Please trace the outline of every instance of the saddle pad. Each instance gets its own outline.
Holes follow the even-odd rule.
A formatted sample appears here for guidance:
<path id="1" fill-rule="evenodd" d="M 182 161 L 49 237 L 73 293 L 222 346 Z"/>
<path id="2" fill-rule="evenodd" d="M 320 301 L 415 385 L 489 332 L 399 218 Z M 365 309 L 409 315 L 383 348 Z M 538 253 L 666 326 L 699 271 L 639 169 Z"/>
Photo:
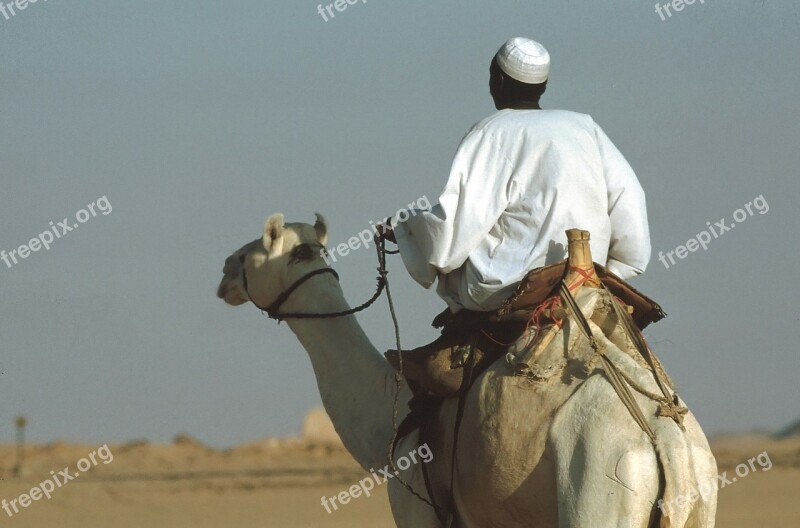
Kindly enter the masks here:
<path id="1" fill-rule="evenodd" d="M 568 268 L 567 259 L 550 265 L 532 270 L 526 274 L 515 292 L 494 314 L 492 320 L 499 321 L 528 318 L 533 310 L 548 298 L 558 294 L 558 287 Z M 631 286 L 625 281 L 600 264 L 594 263 L 595 270 L 599 279 L 610 292 L 625 304 L 633 308 L 632 317 L 639 329 L 643 329 L 650 324 L 663 319 L 666 315 L 658 304 Z"/>

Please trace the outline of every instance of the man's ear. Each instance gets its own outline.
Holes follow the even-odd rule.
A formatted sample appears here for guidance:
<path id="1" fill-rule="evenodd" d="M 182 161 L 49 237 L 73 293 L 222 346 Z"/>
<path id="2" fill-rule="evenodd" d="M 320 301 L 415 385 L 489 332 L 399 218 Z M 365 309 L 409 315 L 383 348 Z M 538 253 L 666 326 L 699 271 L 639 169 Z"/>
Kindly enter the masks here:
<path id="1" fill-rule="evenodd" d="M 283 235 L 284 225 L 284 216 L 280 213 L 276 213 L 269 217 L 266 221 L 264 226 L 264 230 L 262 238 L 262 244 L 267 251 L 272 251 L 276 244 L 279 242 Z"/>
<path id="2" fill-rule="evenodd" d="M 324 246 L 327 244 L 328 236 L 328 229 L 327 224 L 323 216 L 319 213 L 315 213 L 316 217 L 316 221 L 314 227 L 319 242 Z"/>

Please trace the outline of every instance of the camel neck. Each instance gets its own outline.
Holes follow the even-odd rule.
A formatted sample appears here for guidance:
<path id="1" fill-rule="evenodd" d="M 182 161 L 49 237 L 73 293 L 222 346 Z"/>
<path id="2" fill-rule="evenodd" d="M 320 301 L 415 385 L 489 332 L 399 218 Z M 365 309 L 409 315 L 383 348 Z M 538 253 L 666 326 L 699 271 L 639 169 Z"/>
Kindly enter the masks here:
<path id="1" fill-rule="evenodd" d="M 394 372 L 370 342 L 354 316 L 319 319 L 287 319 L 287 323 L 309 355 L 324 406 L 347 449 L 366 470 L 386 464 L 386 449 L 392 434 L 391 418 L 394 392 Z M 303 283 L 284 304 L 285 312 L 312 313 L 327 313 L 349 309 L 337 280 L 330 273 L 312 277 Z M 398 405 L 404 410 L 410 394 L 403 394 Z"/>

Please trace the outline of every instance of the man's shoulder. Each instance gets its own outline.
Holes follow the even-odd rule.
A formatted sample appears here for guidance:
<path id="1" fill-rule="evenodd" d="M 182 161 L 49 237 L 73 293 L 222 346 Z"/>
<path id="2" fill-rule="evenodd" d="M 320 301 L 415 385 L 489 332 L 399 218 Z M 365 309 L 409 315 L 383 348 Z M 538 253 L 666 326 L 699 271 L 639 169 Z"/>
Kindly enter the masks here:
<path id="1" fill-rule="evenodd" d="M 572 111 L 559 109 L 529 110 L 517 110 L 505 109 L 494 113 L 478 122 L 470 129 L 470 133 L 481 132 L 493 135 L 509 129 L 520 129 L 536 127 L 551 127 L 555 126 L 574 127 L 586 129 L 596 126 L 590 115 Z"/>

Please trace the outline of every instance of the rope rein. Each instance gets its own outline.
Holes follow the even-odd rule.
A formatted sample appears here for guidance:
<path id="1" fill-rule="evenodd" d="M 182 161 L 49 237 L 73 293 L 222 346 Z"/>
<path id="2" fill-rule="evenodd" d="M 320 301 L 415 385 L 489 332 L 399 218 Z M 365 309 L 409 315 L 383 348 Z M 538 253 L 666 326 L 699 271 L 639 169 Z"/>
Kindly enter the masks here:
<path id="1" fill-rule="evenodd" d="M 394 472 L 396 478 L 404 487 L 411 494 L 437 511 L 436 507 L 432 501 L 416 492 L 413 488 L 406 480 L 401 477 L 400 472 L 394 461 L 394 450 L 399 431 L 399 427 L 397 419 L 398 413 L 398 405 L 399 395 L 403 378 L 403 355 L 400 340 L 400 335 L 399 326 L 387 278 L 385 281 L 385 289 L 389 308 L 394 328 L 396 345 L 399 355 L 399 370 L 395 372 L 395 387 L 392 410 L 392 421 L 393 433 L 387 447 L 387 456 L 391 470 Z M 376 245 L 380 264 L 384 269 L 384 277 L 389 273 L 385 269 L 385 255 L 398 253 L 399 251 L 391 252 L 385 249 L 385 241 L 381 240 L 381 246 Z"/>

